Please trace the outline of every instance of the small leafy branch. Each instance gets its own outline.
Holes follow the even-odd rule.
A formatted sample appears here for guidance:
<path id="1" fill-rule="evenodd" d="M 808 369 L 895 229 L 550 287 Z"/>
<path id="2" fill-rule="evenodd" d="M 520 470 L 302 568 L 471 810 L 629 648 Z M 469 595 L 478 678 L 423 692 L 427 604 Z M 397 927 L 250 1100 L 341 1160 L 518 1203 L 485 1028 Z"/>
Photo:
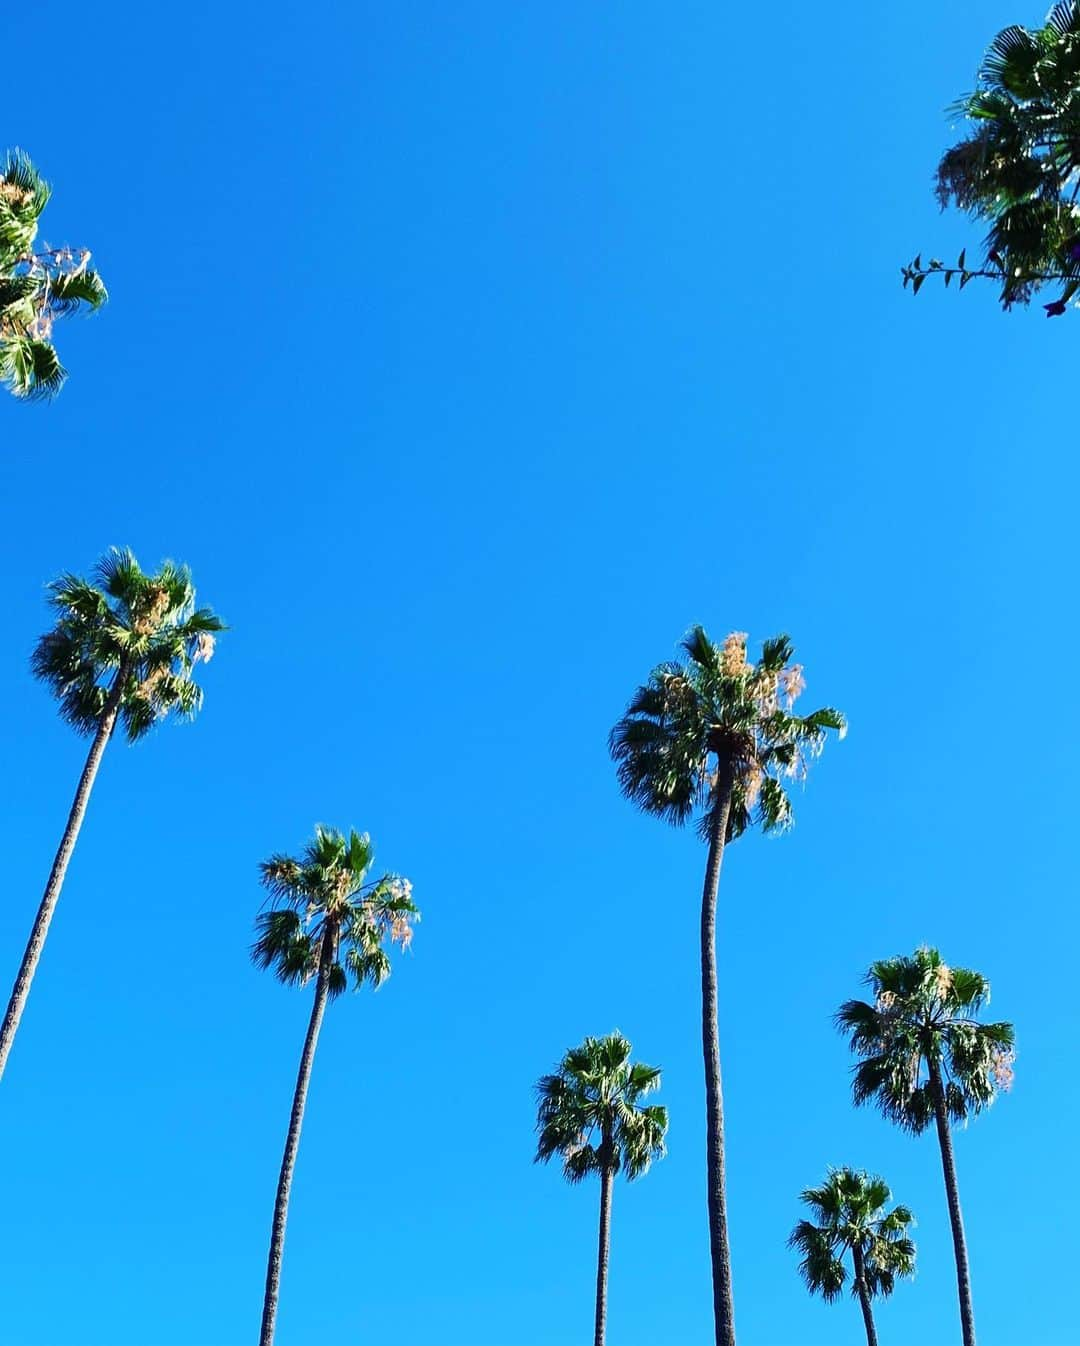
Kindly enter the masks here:
<path id="1" fill-rule="evenodd" d="M 1069 271 L 1055 270 L 1026 273 L 1015 267 L 1011 273 L 1004 258 L 995 250 L 991 250 L 986 257 L 991 266 L 969 268 L 966 263 L 966 248 L 960 253 L 955 267 L 946 266 L 940 259 L 931 258 L 924 264 L 920 254 L 908 265 L 901 268 L 903 288 L 909 288 L 917 295 L 928 276 L 940 275 L 947 289 L 955 278 L 961 290 L 974 278 L 994 280 L 1002 286 L 1001 301 L 1006 308 L 1016 301 L 1018 291 L 1026 295 L 1037 286 L 1049 283 L 1061 283 L 1065 287 L 1060 298 L 1043 305 L 1048 317 L 1063 316 L 1069 302 L 1080 287 L 1080 279 Z"/>

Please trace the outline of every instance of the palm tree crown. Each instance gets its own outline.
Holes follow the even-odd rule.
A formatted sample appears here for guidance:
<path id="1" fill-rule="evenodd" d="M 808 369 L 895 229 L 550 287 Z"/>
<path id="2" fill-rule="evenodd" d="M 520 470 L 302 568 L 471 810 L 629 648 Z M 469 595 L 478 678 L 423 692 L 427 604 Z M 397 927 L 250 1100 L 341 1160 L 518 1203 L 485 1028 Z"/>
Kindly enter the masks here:
<path id="1" fill-rule="evenodd" d="M 819 1293 L 829 1302 L 838 1297 L 848 1277 L 842 1254 L 857 1250 L 867 1293 L 871 1298 L 891 1295 L 897 1278 L 914 1276 L 915 1246 L 908 1233 L 914 1219 L 906 1206 L 885 1209 L 892 1196 L 888 1186 L 881 1178 L 850 1168 L 832 1169 L 823 1185 L 804 1190 L 800 1200 L 810 1208 L 812 1218 L 797 1222 L 788 1244 L 802 1254 L 799 1269 L 811 1293 Z M 856 1296 L 860 1289 L 853 1279 L 851 1293 Z"/>
<path id="2" fill-rule="evenodd" d="M 223 622 L 208 609 L 195 607 L 195 592 L 188 569 L 166 560 L 155 574 L 144 574 L 130 550 L 113 549 L 97 564 L 91 581 L 68 573 L 50 584 L 50 602 L 57 614 L 56 625 L 39 639 L 31 659 L 32 672 L 54 691 L 63 718 L 81 733 L 95 733 L 114 690 L 119 696 L 118 712 L 130 741 L 136 741 L 171 710 L 187 718 L 199 711 L 203 692 L 193 678 L 196 663 L 212 658 L 216 633 L 224 629 Z"/>
<path id="3" fill-rule="evenodd" d="M 933 1078 L 940 1078 L 945 1110 L 951 1121 L 963 1121 L 992 1102 L 1000 1089 L 1008 1089 L 1013 1081 L 1014 1031 L 1010 1022 L 980 1023 L 976 1016 L 990 996 L 989 981 L 978 972 L 947 966 L 936 949 L 923 947 L 909 957 L 897 957 L 873 963 L 865 979 L 874 996 L 873 1001 L 849 1000 L 837 1011 L 837 1026 L 849 1036 L 852 1049 L 862 1058 L 853 1072 L 853 1095 L 857 1105 L 874 1099 L 886 1117 L 914 1134 L 922 1132 L 935 1120 Z"/>
<path id="4" fill-rule="evenodd" d="M 1041 28 L 1007 27 L 994 38 L 979 69 L 977 89 L 959 102 L 954 110 L 972 126 L 969 135 L 944 153 L 937 170 L 937 194 L 943 207 L 951 203 L 990 226 L 983 245 L 986 269 L 968 273 L 963 255 L 957 269 L 931 263 L 933 269 L 958 271 L 962 282 L 975 273 L 1000 280 L 1002 304 L 1026 303 L 1041 285 L 1061 281 L 1066 285 L 1062 298 L 1046 306 L 1050 315 L 1060 313 L 1080 284 L 1080 205 L 1076 202 L 1080 173 L 1080 139 L 1077 134 L 1077 97 L 1080 92 L 1080 7 L 1072 0 L 1054 5 Z"/>
<path id="5" fill-rule="evenodd" d="M 0 175 L 0 380 L 17 396 L 32 399 L 52 396 L 59 390 L 67 376 L 50 338 L 55 320 L 84 308 L 94 311 L 108 299 L 101 277 L 88 266 L 90 255 L 88 249 L 58 248 L 34 249 L 39 218 L 52 192 L 23 151 L 9 150 Z"/>
<path id="6" fill-rule="evenodd" d="M 702 833 L 707 837 L 722 793 L 716 787 L 730 774 L 731 796 L 726 841 L 735 838 L 756 823 L 767 831 L 785 828 L 792 822 L 792 809 L 785 782 L 804 778 L 808 760 L 821 752 L 828 730 L 847 731 L 844 717 L 835 709 L 823 708 L 801 717 L 791 709 L 804 686 L 801 666 L 793 663 L 793 645 L 786 635 L 765 641 L 757 663 L 747 660 L 747 635 L 733 632 L 719 646 L 697 625 L 682 643 L 688 661 L 661 663 L 636 693 L 609 737 L 622 791 L 644 810 L 679 826 L 700 811 Z"/>
<path id="7" fill-rule="evenodd" d="M 558 1154 L 562 1159 L 564 1176 L 573 1184 L 596 1172 L 622 1173 L 631 1180 L 647 1172 L 653 1160 L 663 1157 L 668 1120 L 666 1107 L 655 1105 L 641 1106 L 641 1100 L 660 1086 L 660 1068 L 630 1061 L 631 1043 L 617 1031 L 603 1038 L 587 1037 L 581 1045 L 567 1052 L 556 1071 L 541 1078 L 538 1084 L 537 1162 L 546 1162 Z"/>
<path id="8" fill-rule="evenodd" d="M 384 945 L 388 942 L 408 948 L 419 913 L 411 898 L 411 883 L 398 875 L 386 874 L 371 881 L 368 876 L 375 854 L 369 837 L 352 831 L 347 838 L 342 832 L 320 826 L 299 859 L 277 854 L 261 865 L 262 882 L 270 896 L 270 907 L 257 918 L 257 940 L 251 952 L 257 967 L 272 968 L 283 983 L 303 985 L 324 969 L 328 994 L 333 997 L 346 990 L 350 974 L 358 990 L 366 982 L 377 988 L 390 973 L 390 961 Z"/>

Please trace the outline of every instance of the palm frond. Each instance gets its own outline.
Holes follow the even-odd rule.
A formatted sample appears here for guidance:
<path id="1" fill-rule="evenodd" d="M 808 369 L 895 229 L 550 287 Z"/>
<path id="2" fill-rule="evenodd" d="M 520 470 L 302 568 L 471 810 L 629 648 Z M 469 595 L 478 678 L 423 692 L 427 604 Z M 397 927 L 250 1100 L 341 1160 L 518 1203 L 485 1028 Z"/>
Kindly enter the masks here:
<path id="1" fill-rule="evenodd" d="M 1026 99 L 1037 97 L 1040 92 L 1037 69 L 1043 54 L 1043 48 L 1035 35 L 1019 25 L 1011 25 L 996 35 L 983 62 L 980 78 L 992 86 L 997 86 L 1017 98 Z"/>
<path id="2" fill-rule="evenodd" d="M 708 637 L 703 626 L 694 625 L 680 643 L 682 649 L 690 659 L 702 669 L 719 673 L 720 667 L 719 650 Z"/>
<path id="3" fill-rule="evenodd" d="M 355 987 L 358 991 L 366 984 L 377 990 L 391 973 L 391 964 L 388 955 L 381 946 L 363 948 L 352 945 L 346 952 L 346 965 L 353 978 Z"/>
<path id="4" fill-rule="evenodd" d="M 83 308 L 94 311 L 107 302 L 108 294 L 105 285 L 98 273 L 92 270 L 56 273 L 50 280 L 48 286 L 48 301 L 50 309 L 59 316 L 68 316 Z"/>
<path id="5" fill-rule="evenodd" d="M 24 151 L 15 147 L 7 151 L 0 175 L 0 257 L 9 265 L 29 252 L 37 233 L 38 220 L 51 194 L 49 186 L 42 178 Z"/>
<path id="6" fill-rule="evenodd" d="M 305 877 L 304 872 L 298 861 L 287 855 L 278 853 L 260 864 L 260 874 L 262 884 L 274 898 L 298 905 L 307 903 L 308 891 L 304 882 Z"/>
<path id="7" fill-rule="evenodd" d="M 61 718 L 80 734 L 95 733 L 106 704 L 107 690 L 98 682 L 99 668 L 87 654 L 83 644 L 65 623 L 40 637 L 31 655 L 31 671 L 35 677 L 49 687 L 59 706 Z"/>
<path id="8" fill-rule="evenodd" d="M 122 603 L 129 610 L 135 607 L 145 591 L 147 578 L 130 548 L 109 547 L 94 566 L 94 575 L 106 594 Z"/>
<path id="9" fill-rule="evenodd" d="M 39 282 L 32 276 L 21 274 L 0 275 L 0 314 L 16 305 L 21 305 L 37 293 Z"/>
<path id="10" fill-rule="evenodd" d="M 794 646 L 789 636 L 784 633 L 775 637 L 767 639 L 763 642 L 759 664 L 762 669 L 769 673 L 778 674 L 788 665 L 794 656 Z"/>
<path id="11" fill-rule="evenodd" d="M 800 1273 L 811 1293 L 818 1293 L 828 1302 L 835 1300 L 840 1294 L 846 1279 L 846 1271 L 840 1258 L 836 1256 L 832 1241 L 826 1233 L 806 1220 L 800 1220 L 789 1238 L 789 1246 L 802 1254 L 799 1266 Z"/>
<path id="12" fill-rule="evenodd" d="M 33 337 L 20 332 L 0 333 L 0 383 L 5 384 L 16 397 L 29 401 L 46 400 L 56 395 L 68 376 L 51 341 Z"/>
<path id="13" fill-rule="evenodd" d="M 251 949 L 252 961 L 261 969 L 266 970 L 272 968 L 279 980 L 288 985 L 302 985 L 314 975 L 317 969 L 318 951 L 316 941 L 304 930 L 298 914 L 291 909 L 279 908 L 258 914 L 256 921 L 256 940 Z"/>

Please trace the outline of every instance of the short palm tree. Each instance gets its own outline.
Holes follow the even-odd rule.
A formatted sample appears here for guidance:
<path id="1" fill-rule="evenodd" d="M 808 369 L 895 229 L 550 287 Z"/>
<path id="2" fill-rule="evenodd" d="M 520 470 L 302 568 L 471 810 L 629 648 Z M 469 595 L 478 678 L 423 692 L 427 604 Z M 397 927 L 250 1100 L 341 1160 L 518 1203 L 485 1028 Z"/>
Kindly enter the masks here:
<path id="1" fill-rule="evenodd" d="M 546 1162 L 556 1155 L 562 1159 L 564 1175 L 573 1184 L 594 1173 L 600 1177 L 600 1205 L 594 1346 L 605 1346 L 611 1206 L 614 1177 L 621 1172 L 631 1180 L 647 1172 L 653 1160 L 664 1156 L 668 1118 L 664 1106 L 642 1105 L 641 1100 L 659 1087 L 662 1075 L 658 1068 L 630 1061 L 631 1045 L 618 1031 L 602 1038 L 587 1037 L 581 1045 L 568 1051 L 554 1073 L 542 1077 L 538 1084 L 537 1162 Z"/>
<path id="2" fill-rule="evenodd" d="M 1004 307 L 1028 302 L 1035 292 L 1047 286 L 1061 287 L 1060 297 L 1045 305 L 1048 316 L 1060 316 L 1080 285 L 1080 33 L 1080 5 L 1071 0 L 1054 5 L 1042 26 L 1034 29 L 1012 24 L 997 34 L 982 60 L 976 90 L 961 99 L 952 111 L 968 123 L 968 135 L 944 153 L 937 171 L 937 195 L 943 208 L 952 203 L 988 228 L 980 260 L 968 263 L 965 249 L 955 267 L 919 258 L 904 270 L 904 280 L 917 290 L 928 274 L 940 273 L 947 283 L 955 277 L 961 286 L 977 275 L 997 282 Z"/>
<path id="3" fill-rule="evenodd" d="M 976 1346 L 969 1264 L 958 1187 L 951 1131 L 952 1122 L 962 1122 L 992 1103 L 998 1091 L 1011 1086 L 1015 1031 L 1009 1022 L 980 1023 L 976 1016 L 991 994 L 988 981 L 979 972 L 947 966 L 936 949 L 923 947 L 909 957 L 897 957 L 873 963 L 865 979 L 873 994 L 873 1001 L 848 1000 L 837 1013 L 837 1025 L 849 1038 L 852 1049 L 861 1058 L 853 1072 L 853 1094 L 856 1105 L 874 1101 L 886 1118 L 916 1135 L 935 1124 L 940 1148 L 954 1246 L 964 1346 Z"/>
<path id="4" fill-rule="evenodd" d="M 637 691 L 609 739 L 623 793 L 643 810 L 678 826 L 697 816 L 708 851 L 701 910 L 702 1031 L 707 1103 L 707 1190 L 713 1281 L 716 1346 L 734 1346 L 735 1339 L 725 1184 L 724 1125 L 717 1015 L 716 916 L 720 871 L 726 843 L 758 824 L 766 831 L 784 830 L 793 819 L 786 783 L 803 779 L 809 758 L 821 752 L 828 730 L 845 733 L 845 718 L 835 709 L 823 708 L 801 717 L 792 708 L 804 685 L 801 667 L 793 662 L 793 646 L 786 635 L 765 641 L 758 662 L 748 661 L 746 634 L 734 632 L 719 646 L 698 626 L 682 642 L 687 661 L 660 664 Z"/>
<path id="5" fill-rule="evenodd" d="M 92 736 L 91 745 L 0 1030 L 0 1072 L 2 1076 L 25 1005 L 106 746 L 119 721 L 131 743 L 141 739 L 160 720 L 172 713 L 191 718 L 201 706 L 203 692 L 193 678 L 197 662 L 210 660 L 222 622 L 208 609 L 195 607 L 195 592 L 188 569 L 166 560 L 155 574 L 143 573 L 131 551 L 111 549 L 97 565 L 92 580 L 65 573 L 50 586 L 50 603 L 56 614 L 56 625 L 39 639 L 31 660 L 32 672 L 51 689 L 59 704 L 60 714 L 78 733 Z"/>
<path id="6" fill-rule="evenodd" d="M 271 1346 L 274 1337 L 289 1200 L 313 1062 L 326 1004 L 345 990 L 351 978 L 357 990 L 366 984 L 377 988 L 391 972 L 387 943 L 408 947 L 418 912 L 411 899 L 411 883 L 391 873 L 372 880 L 368 877 L 374 858 L 370 839 L 353 831 L 348 835 L 320 826 L 299 859 L 279 853 L 261 865 L 261 880 L 269 895 L 269 905 L 257 918 L 253 960 L 262 969 L 272 968 L 282 983 L 301 986 L 314 982 L 313 1001 L 297 1078 L 275 1200 L 260 1333 L 260 1346 Z"/>
<path id="7" fill-rule="evenodd" d="M 52 192 L 23 151 L 8 150 L 0 176 L 0 380 L 17 396 L 30 399 L 47 398 L 57 393 L 67 377 L 51 338 L 55 320 L 83 309 L 98 309 L 108 297 L 99 273 L 89 268 L 90 251 L 68 247 L 35 249 L 39 220 Z"/>
<path id="8" fill-rule="evenodd" d="M 868 1346 L 878 1346 L 872 1307 L 872 1299 L 889 1297 L 898 1278 L 914 1276 L 916 1247 L 908 1234 L 914 1217 L 903 1205 L 886 1212 L 892 1194 L 883 1179 L 852 1168 L 831 1169 L 824 1184 L 801 1193 L 801 1199 L 813 1216 L 797 1222 L 788 1244 L 802 1254 L 799 1269 L 811 1293 L 820 1293 L 827 1302 L 838 1298 L 847 1276 L 843 1258 L 848 1253 L 852 1261 L 852 1294 L 858 1298 L 863 1317 Z"/>

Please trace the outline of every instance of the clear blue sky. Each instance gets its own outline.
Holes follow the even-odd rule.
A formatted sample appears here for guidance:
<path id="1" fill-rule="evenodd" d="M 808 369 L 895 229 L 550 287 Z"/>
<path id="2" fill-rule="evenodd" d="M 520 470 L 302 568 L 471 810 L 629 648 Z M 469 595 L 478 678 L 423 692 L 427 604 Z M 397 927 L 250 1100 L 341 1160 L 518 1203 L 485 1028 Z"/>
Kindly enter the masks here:
<path id="1" fill-rule="evenodd" d="M 190 562 L 200 592 L 232 625 L 206 675 L 202 719 L 109 752 L 0 1098 L 2 1346 L 243 1346 L 256 1336 L 274 1182 L 309 1001 L 248 964 L 258 860 L 304 842 L 316 821 L 370 830 L 382 864 L 412 876 L 425 922 L 385 989 L 335 1004 L 320 1046 L 291 1212 L 278 1346 L 579 1346 L 590 1334 L 597 1194 L 532 1166 L 533 1082 L 572 1041 L 619 1026 L 664 1073 L 671 1156 L 641 1184 L 616 1190 L 610 1324 L 612 1346 L 710 1340 L 696 945 L 702 847 L 621 801 L 604 741 L 628 694 L 690 624 L 795 637 L 813 701 L 844 707 L 853 729 L 817 766 L 790 837 L 739 842 L 725 868 L 719 957 L 739 1346 L 855 1346 L 862 1331 L 856 1307 L 810 1301 L 785 1247 L 799 1189 L 839 1162 L 878 1168 L 919 1217 L 920 1276 L 879 1314 L 883 1343 L 958 1341 L 951 1251 L 936 1148 L 848 1106 L 848 1056 L 829 1019 L 870 960 L 929 942 L 992 977 L 995 1011 L 1018 1024 L 1016 1089 L 956 1140 L 983 1346 L 1068 1346 L 1075 1338 L 1071 1248 L 1077 1083 L 1071 953 L 1078 937 L 1072 806 L 1076 455 L 1061 403 L 1075 376 L 1080 317 L 1001 316 L 989 291 L 902 293 L 899 263 L 973 238 L 961 220 L 938 216 L 928 178 L 950 131 L 942 109 L 969 86 L 982 45 L 1005 23 L 1041 18 L 1038 4 L 720 7 L 710 3 L 332 3 L 86 8 L 12 11 L 4 141 L 24 145 L 57 187 L 43 235 L 92 247 L 113 293 L 108 311 L 59 335 L 72 380 L 52 407 L 0 403 L 5 595 L 2 976 L 13 976 L 85 752 L 25 670 L 50 577 L 117 544 Z"/>

